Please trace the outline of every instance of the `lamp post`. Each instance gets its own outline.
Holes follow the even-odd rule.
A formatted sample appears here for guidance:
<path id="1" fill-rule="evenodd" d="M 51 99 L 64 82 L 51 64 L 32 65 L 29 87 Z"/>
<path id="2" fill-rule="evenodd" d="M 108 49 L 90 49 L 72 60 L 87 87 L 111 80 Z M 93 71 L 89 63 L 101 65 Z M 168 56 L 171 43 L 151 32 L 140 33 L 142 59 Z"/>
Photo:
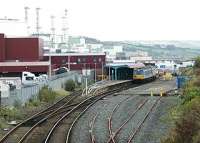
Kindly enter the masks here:
<path id="1" fill-rule="evenodd" d="M 102 81 L 103 79 L 104 74 L 103 71 L 104 73 L 103 65 L 103 61 L 102 63 Z"/>
<path id="2" fill-rule="evenodd" d="M 95 84 L 96 82 L 96 62 L 95 64 Z"/>
<path id="3" fill-rule="evenodd" d="M 109 81 L 110 79 L 110 65 L 108 65 L 109 67 Z"/>
<path id="4" fill-rule="evenodd" d="M 49 53 L 49 78 L 51 78 L 51 69 L 52 71 L 51 66 L 51 53 Z"/>
<path id="5" fill-rule="evenodd" d="M 70 72 L 70 56 L 68 54 L 68 69 Z"/>
<path id="6" fill-rule="evenodd" d="M 86 63 L 84 64 L 85 70 L 85 83 L 86 95 L 87 97 L 88 91 L 88 83 L 87 79 L 88 81 L 87 76 L 87 68 Z"/>

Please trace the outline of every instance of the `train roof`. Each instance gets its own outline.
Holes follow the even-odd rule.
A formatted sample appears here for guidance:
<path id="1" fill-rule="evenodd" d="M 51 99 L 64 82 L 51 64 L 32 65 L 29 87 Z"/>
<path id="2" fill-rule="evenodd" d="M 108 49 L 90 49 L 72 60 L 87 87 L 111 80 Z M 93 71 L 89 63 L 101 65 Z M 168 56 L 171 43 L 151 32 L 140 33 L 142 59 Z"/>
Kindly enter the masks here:
<path id="1" fill-rule="evenodd" d="M 106 64 L 105 68 L 106 67 L 113 67 L 118 68 L 122 67 L 135 68 L 133 69 L 138 68 L 143 68 L 146 66 L 142 63 L 128 63 L 124 64 L 116 63 L 109 63 L 111 64 Z"/>
<path id="2" fill-rule="evenodd" d="M 131 68 L 142 68 L 146 66 L 142 63 L 136 63 L 134 64 L 129 64 L 128 67 Z"/>

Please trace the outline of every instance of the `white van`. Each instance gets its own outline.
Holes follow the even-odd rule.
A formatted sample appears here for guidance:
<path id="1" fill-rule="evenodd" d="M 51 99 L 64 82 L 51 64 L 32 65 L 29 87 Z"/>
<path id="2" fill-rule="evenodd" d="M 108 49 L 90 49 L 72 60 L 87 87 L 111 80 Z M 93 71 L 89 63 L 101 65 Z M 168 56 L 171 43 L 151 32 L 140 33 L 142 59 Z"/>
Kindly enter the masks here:
<path id="1" fill-rule="evenodd" d="M 23 72 L 22 73 L 22 84 L 27 85 L 28 84 L 32 84 L 36 83 L 37 79 L 35 75 L 35 74 L 25 71 Z"/>

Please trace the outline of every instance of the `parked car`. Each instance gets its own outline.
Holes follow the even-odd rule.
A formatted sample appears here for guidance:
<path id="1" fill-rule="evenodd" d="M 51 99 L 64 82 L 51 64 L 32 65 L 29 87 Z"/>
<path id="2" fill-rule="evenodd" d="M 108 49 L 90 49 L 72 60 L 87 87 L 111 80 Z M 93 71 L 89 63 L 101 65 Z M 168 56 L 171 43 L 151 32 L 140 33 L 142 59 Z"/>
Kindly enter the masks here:
<path id="1" fill-rule="evenodd" d="M 61 74 L 67 72 L 69 72 L 69 69 L 65 67 L 61 67 L 57 69 L 55 69 L 55 74 Z"/>

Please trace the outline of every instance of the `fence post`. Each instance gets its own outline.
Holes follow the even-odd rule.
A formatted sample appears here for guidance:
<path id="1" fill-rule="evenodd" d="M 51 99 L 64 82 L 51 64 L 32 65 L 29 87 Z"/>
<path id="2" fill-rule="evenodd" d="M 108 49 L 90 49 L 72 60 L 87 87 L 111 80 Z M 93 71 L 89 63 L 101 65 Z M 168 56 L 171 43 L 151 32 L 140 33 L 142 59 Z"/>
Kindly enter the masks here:
<path id="1" fill-rule="evenodd" d="M 0 112 L 1 110 L 1 90 L 0 92 Z"/>

